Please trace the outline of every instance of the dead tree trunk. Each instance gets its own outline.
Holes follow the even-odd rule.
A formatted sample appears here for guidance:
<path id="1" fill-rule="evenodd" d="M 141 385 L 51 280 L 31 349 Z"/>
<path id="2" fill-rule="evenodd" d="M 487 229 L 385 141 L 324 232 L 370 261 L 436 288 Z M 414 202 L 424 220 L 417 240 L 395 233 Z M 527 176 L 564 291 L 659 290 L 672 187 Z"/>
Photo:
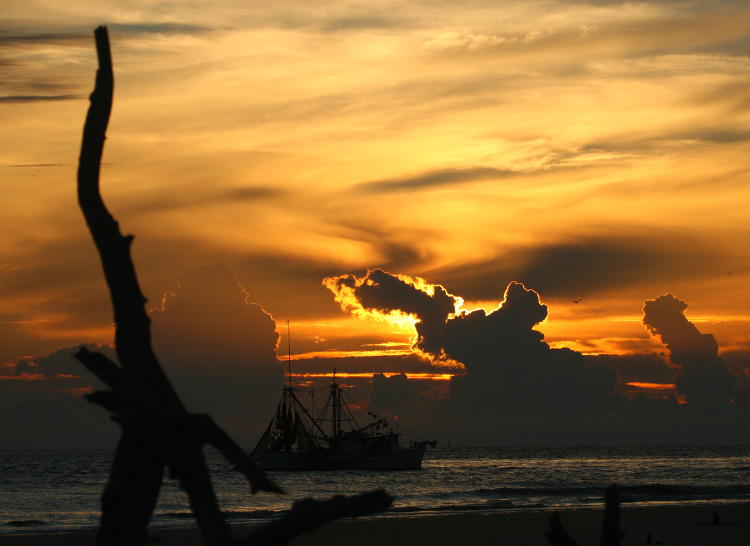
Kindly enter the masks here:
<path id="1" fill-rule="evenodd" d="M 109 390 L 93 392 L 87 398 L 113 413 L 122 430 L 108 481 L 102 496 L 102 513 L 96 544 L 104 546 L 131 546 L 144 544 L 148 525 L 155 506 L 166 468 L 186 492 L 205 541 L 208 545 L 225 546 L 234 542 L 219 507 L 202 451 L 204 444 L 211 444 L 249 480 L 252 491 L 282 492 L 280 488 L 270 481 L 245 453 L 208 415 L 188 413 L 155 356 L 151 344 L 150 321 L 130 253 L 133 235 L 122 236 L 116 221 L 106 208 L 99 190 L 100 164 L 112 103 L 114 82 L 107 27 L 98 27 L 94 33 L 99 67 L 84 127 L 78 172 L 78 201 L 99 254 L 112 303 L 115 321 L 115 344 L 119 365 L 100 353 L 81 348 L 75 356 L 88 369 L 108 386 Z M 316 511 L 296 506 L 290 514 L 292 525 L 283 532 L 268 530 L 257 539 L 264 544 L 285 542 L 294 535 L 336 518 L 356 514 L 351 512 L 352 503 L 358 507 L 358 513 L 368 513 L 386 508 L 392 501 L 384 492 L 343 499 L 339 498 L 315 504 Z M 253 536 L 242 543 L 253 544 Z"/>

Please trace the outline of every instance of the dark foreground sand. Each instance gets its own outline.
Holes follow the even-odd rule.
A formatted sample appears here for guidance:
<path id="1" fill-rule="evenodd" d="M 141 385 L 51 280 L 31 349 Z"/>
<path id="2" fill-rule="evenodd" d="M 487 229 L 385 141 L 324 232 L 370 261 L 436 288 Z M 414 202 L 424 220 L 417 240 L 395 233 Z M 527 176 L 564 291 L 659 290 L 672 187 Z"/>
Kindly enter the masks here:
<path id="1" fill-rule="evenodd" d="M 551 512 L 530 512 L 403 517 L 340 521 L 321 528 L 292 542 L 293 546 L 374 546 L 427 545 L 431 546 L 488 545 L 540 546 L 548 544 L 544 534 Z M 727 546 L 750 544 L 750 503 L 677 507 L 627 507 L 622 510 L 622 528 L 627 533 L 622 545 L 646 544 L 648 533 L 652 535 L 652 544 Z M 603 512 L 602 508 L 562 511 L 562 521 L 571 534 L 575 535 L 581 546 L 597 544 Z M 12 535 L 0 536 L 0 546 L 80 546 L 93 544 L 93 535 L 82 533 L 72 534 Z M 153 544 L 195 546 L 202 544 L 197 529 L 153 530 L 161 542 Z M 244 536 L 252 527 L 234 526 L 236 536 Z M 720 514 L 720 525 L 712 524 L 714 511 Z"/>

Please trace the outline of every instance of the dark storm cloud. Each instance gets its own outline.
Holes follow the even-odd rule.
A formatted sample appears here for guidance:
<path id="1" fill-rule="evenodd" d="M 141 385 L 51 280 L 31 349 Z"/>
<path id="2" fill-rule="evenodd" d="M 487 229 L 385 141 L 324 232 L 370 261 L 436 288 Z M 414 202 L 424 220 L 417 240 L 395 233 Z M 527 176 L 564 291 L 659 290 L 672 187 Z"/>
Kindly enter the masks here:
<path id="1" fill-rule="evenodd" d="M 497 258 L 431 271 L 430 275 L 442 279 L 450 290 L 472 299 L 488 299 L 496 297 L 498 285 L 517 279 L 537 288 L 549 298 L 575 298 L 614 288 L 639 284 L 690 279 L 701 279 L 734 270 L 734 258 L 727 255 L 724 248 L 697 236 L 669 232 L 644 234 L 635 232 L 631 236 L 626 234 L 583 238 L 579 240 L 529 248 L 512 249 L 499 254 Z"/>
<path id="2" fill-rule="evenodd" d="M 643 322 L 650 332 L 659 337 L 669 350 L 670 363 L 680 368 L 675 380 L 678 392 L 684 394 L 689 404 L 704 405 L 727 404 L 736 386 L 736 379 L 728 370 L 725 363 L 718 355 L 718 345 L 713 335 L 701 333 L 684 315 L 688 304 L 668 294 L 645 303 Z"/>

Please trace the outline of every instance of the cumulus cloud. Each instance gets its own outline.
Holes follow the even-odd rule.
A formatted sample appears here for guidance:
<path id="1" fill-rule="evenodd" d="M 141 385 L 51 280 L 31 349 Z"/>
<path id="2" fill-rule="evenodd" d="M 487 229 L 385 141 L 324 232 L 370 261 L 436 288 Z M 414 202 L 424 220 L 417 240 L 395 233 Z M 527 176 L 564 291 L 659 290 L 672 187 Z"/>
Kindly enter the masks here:
<path id="1" fill-rule="evenodd" d="M 78 350 L 77 346 L 75 349 L 69 348 L 61 349 L 40 357 L 23 357 L 12 369 L 13 375 L 18 376 L 28 375 L 46 379 L 62 378 L 69 379 L 84 379 L 84 386 L 92 382 L 85 379 L 88 374 L 79 362 L 71 357 L 71 353 Z M 102 352 L 112 360 L 117 361 L 114 349 L 108 345 L 85 344 L 83 346 L 92 351 Z"/>
<path id="2" fill-rule="evenodd" d="M 729 396 L 742 397 L 744 392 L 734 391 L 734 380 L 718 357 L 714 338 L 700 333 L 683 317 L 684 303 L 666 297 L 647 304 L 649 327 L 668 344 L 673 364 L 681 366 L 677 381 L 677 398 L 670 383 L 675 371 L 655 354 L 588 357 L 574 350 L 551 348 L 538 329 L 548 317 L 548 309 L 537 292 L 518 282 L 509 282 L 496 309 L 464 310 L 463 301 L 443 288 L 420 279 L 372 269 L 362 276 L 349 275 L 327 278 L 324 282 L 344 309 L 359 317 L 399 320 L 411 319 L 416 331 L 412 347 L 437 363 L 444 361 L 461 362 L 465 367 L 465 374 L 453 377 L 447 397 L 429 399 L 413 380 L 402 377 L 374 377 L 371 387 L 371 406 L 384 414 L 399 416 L 402 422 L 423 436 L 475 443 L 520 444 L 595 442 L 606 443 L 700 441 L 737 441 L 747 436 L 738 424 L 745 412 L 742 406 L 729 404 Z M 680 395 L 684 395 L 689 404 L 680 404 Z M 643 386 L 624 385 L 633 381 Z"/>
<path id="3" fill-rule="evenodd" d="M 391 416 L 401 416 L 413 413 L 413 406 L 419 399 L 419 392 L 414 381 L 410 382 L 404 373 L 388 377 L 381 373 L 373 375 L 370 404 L 371 409 L 378 414 L 383 414 Z"/>
<path id="4" fill-rule="evenodd" d="M 326 279 L 323 283 L 331 290 L 343 308 L 358 316 L 380 316 L 387 320 L 395 315 L 412 317 L 417 334 L 413 348 L 431 356 L 436 361 L 458 361 L 466 366 L 466 376 L 454 377 L 448 414 L 454 419 L 470 423 L 472 412 L 499 411 L 510 408 L 524 408 L 531 411 L 556 411 L 600 407 L 613 400 L 617 378 L 616 372 L 608 366 L 587 363 L 581 354 L 567 349 L 553 349 L 543 341 L 544 335 L 533 328 L 547 317 L 547 306 L 540 302 L 539 294 L 518 282 L 509 283 L 497 308 L 489 313 L 482 309 L 471 311 L 462 309 L 462 299 L 447 292 L 442 286 L 429 284 L 422 279 L 392 274 L 379 270 L 369 270 L 365 276 L 344 275 Z"/>
<path id="5" fill-rule="evenodd" d="M 548 308 L 541 301 L 538 293 L 518 282 L 512 282 L 507 285 L 502 300 L 496 309 L 488 313 L 483 309 L 460 313 L 446 322 L 443 352 L 448 357 L 466 364 L 467 376 L 454 378 L 453 398 L 455 402 L 472 410 L 486 410 L 495 407 L 525 409 L 532 412 L 558 411 L 563 413 L 599 409 L 614 401 L 617 374 L 610 366 L 587 363 L 582 354 L 568 349 L 552 349 L 544 340 L 544 335 L 534 328 L 547 318 Z"/>
<path id="6" fill-rule="evenodd" d="M 701 333 L 683 314 L 688 305 L 671 294 L 667 294 L 645 303 L 643 321 L 648 330 L 654 335 L 659 337 L 668 348 L 670 362 L 679 369 L 675 379 L 678 392 L 684 395 L 688 403 L 699 405 L 727 404 L 736 385 L 736 379 L 728 370 L 725 363 L 718 355 L 718 345 L 713 335 Z"/>
<path id="7" fill-rule="evenodd" d="M 274 319 L 258 304 L 251 302 L 248 293 L 231 272 L 223 267 L 199 268 L 184 275 L 175 291 L 166 295 L 160 308 L 152 313 L 152 330 L 155 350 L 165 370 L 190 411 L 209 412 L 244 445 L 250 445 L 266 425 L 278 399 L 283 381 L 283 372 L 276 359 L 277 335 Z"/>
<path id="8" fill-rule="evenodd" d="M 442 286 L 430 284 L 420 278 L 391 274 L 379 269 L 372 269 L 367 272 L 365 276 L 345 275 L 324 278 L 323 285 L 333 292 L 335 298 L 345 310 L 351 311 L 355 316 L 380 318 L 394 321 L 413 320 L 417 334 L 415 347 L 433 355 L 440 355 L 443 345 L 442 339 L 446 321 L 462 303 L 462 299 L 448 293 Z"/>
<path id="9" fill-rule="evenodd" d="M 190 412 L 208 412 L 242 445 L 251 446 L 265 427 L 278 399 L 283 380 L 283 372 L 276 359 L 277 335 L 275 321 L 260 305 L 251 302 L 247 292 L 230 271 L 223 267 L 204 267 L 183 275 L 175 291 L 164 296 L 160 309 L 151 311 L 154 351 Z M 24 357 L 16 363 L 0 366 L 0 427 L 4 432 L 1 448 L 51 448 L 63 446 L 90 447 L 112 447 L 118 428 L 110 423 L 106 412 L 81 400 L 82 394 L 102 386 L 71 356 L 79 347 L 70 347 L 39 357 Z M 89 349 L 103 352 L 116 362 L 114 350 L 107 346 L 86 345 Z"/>

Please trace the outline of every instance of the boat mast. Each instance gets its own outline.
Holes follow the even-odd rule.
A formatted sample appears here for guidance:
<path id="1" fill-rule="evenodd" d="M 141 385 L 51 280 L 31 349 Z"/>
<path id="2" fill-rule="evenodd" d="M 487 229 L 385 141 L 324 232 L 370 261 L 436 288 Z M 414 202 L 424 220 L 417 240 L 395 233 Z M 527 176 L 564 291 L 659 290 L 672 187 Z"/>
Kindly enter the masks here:
<path id="1" fill-rule="evenodd" d="M 332 411 L 331 415 L 332 427 L 332 431 L 331 438 L 333 439 L 337 438 L 338 434 L 339 427 L 338 410 L 338 396 L 336 380 L 336 369 L 334 366 L 333 377 L 333 381 L 331 387 L 331 395 Z"/>
<path id="2" fill-rule="evenodd" d="M 292 388 L 291 375 L 291 343 L 290 326 L 290 322 L 291 321 L 287 320 L 287 330 L 288 352 L 288 372 L 287 376 L 288 380 L 288 388 L 290 389 Z"/>

